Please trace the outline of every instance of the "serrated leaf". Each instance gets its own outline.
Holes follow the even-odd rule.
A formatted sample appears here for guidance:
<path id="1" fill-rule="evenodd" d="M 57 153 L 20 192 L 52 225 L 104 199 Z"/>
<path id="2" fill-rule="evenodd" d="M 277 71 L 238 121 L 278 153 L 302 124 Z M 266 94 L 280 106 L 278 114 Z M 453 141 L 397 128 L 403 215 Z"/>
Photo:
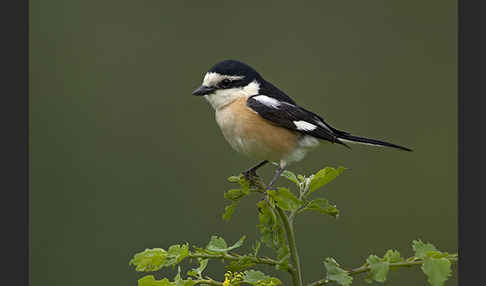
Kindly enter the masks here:
<path id="1" fill-rule="evenodd" d="M 297 185 L 299 184 L 298 178 L 297 177 L 293 172 L 286 170 L 284 170 L 281 175 L 282 176 L 286 178 L 291 181 Z"/>
<path id="2" fill-rule="evenodd" d="M 266 275 L 260 271 L 254 270 L 245 270 L 243 274 L 243 281 L 241 282 L 247 283 L 253 285 L 263 286 L 268 285 L 268 286 L 273 285 L 280 285 L 281 281 L 277 278 Z"/>
<path id="3" fill-rule="evenodd" d="M 229 221 L 231 218 L 235 210 L 237 205 L 237 201 L 234 201 L 232 204 L 225 207 L 225 211 L 222 216 L 222 219 L 226 221 Z"/>
<path id="4" fill-rule="evenodd" d="M 229 251 L 237 248 L 241 246 L 245 240 L 246 236 L 241 237 L 236 243 L 229 247 L 228 248 L 227 244 L 223 238 L 216 236 L 212 236 L 210 241 L 206 248 L 208 251 L 217 252 L 221 252 L 225 253 Z"/>
<path id="5" fill-rule="evenodd" d="M 436 258 L 428 257 L 424 259 L 424 262 L 421 268 L 428 278 L 428 282 L 433 286 L 440 286 L 444 285 L 445 281 L 450 277 L 451 273 L 451 263 L 448 259 L 444 258 Z"/>
<path id="6" fill-rule="evenodd" d="M 385 282 L 389 269 L 389 263 L 388 261 L 384 261 L 377 256 L 375 255 L 370 255 L 366 260 L 370 268 L 370 272 L 368 278 L 378 282 Z"/>
<path id="7" fill-rule="evenodd" d="M 422 259 L 426 257 L 427 256 L 427 252 L 429 252 L 434 251 L 432 252 L 438 251 L 436 247 L 433 244 L 429 243 L 425 243 L 420 240 L 413 240 L 412 245 L 413 251 L 414 249 L 415 255 L 416 257 Z"/>
<path id="8" fill-rule="evenodd" d="M 312 211 L 316 211 L 322 214 L 326 214 L 334 217 L 338 217 L 339 215 L 339 211 L 336 207 L 335 205 L 331 205 L 328 200 L 323 198 L 319 198 L 319 199 L 312 200 L 308 205 L 298 212 L 302 212 L 308 210 Z"/>
<path id="9" fill-rule="evenodd" d="M 338 263 L 332 258 L 329 257 L 325 259 L 324 263 L 327 273 L 327 279 L 331 281 L 333 281 L 343 286 L 347 286 L 351 285 L 353 279 L 349 274 L 348 272 L 341 268 L 340 267 Z"/>
<path id="10" fill-rule="evenodd" d="M 383 260 L 387 261 L 391 263 L 393 263 L 405 261 L 405 259 L 401 257 L 400 253 L 398 251 L 390 249 L 389 251 L 388 249 L 383 258 Z"/>
<path id="11" fill-rule="evenodd" d="M 154 276 L 152 275 L 148 275 L 143 277 L 138 280 L 138 286 L 170 286 L 174 283 L 172 283 L 166 278 L 165 278 L 161 280 L 155 280 Z"/>
<path id="12" fill-rule="evenodd" d="M 164 263 L 167 257 L 168 253 L 164 249 L 158 248 L 154 248 L 152 249 L 146 249 L 142 252 L 135 254 L 133 258 L 130 260 L 129 265 L 133 265 L 137 268 L 134 270 L 141 272 L 147 272 L 156 271 L 164 267 Z M 147 277 L 149 276 L 144 276 Z M 151 278 L 146 278 L 149 279 Z"/>
<path id="13" fill-rule="evenodd" d="M 303 202 L 296 197 L 289 189 L 281 187 L 277 190 L 268 190 L 267 192 L 272 199 L 274 199 L 278 206 L 284 210 L 289 211 L 293 211 L 298 209 L 302 206 Z"/>
<path id="14" fill-rule="evenodd" d="M 309 185 L 309 191 L 308 193 L 309 195 L 318 189 L 324 186 L 333 180 L 345 170 L 345 168 L 343 167 L 334 168 L 330 167 L 326 167 L 324 168 L 319 171 L 314 175 L 313 175 Z"/>
<path id="15" fill-rule="evenodd" d="M 187 275 L 191 276 L 202 279 L 202 272 L 206 269 L 209 259 L 200 259 L 199 257 L 198 261 L 200 265 L 198 268 L 194 268 L 187 272 Z"/>
<path id="16" fill-rule="evenodd" d="M 179 263 L 185 258 L 189 255 L 189 248 L 188 244 L 185 244 L 181 245 L 174 245 L 170 246 L 167 252 L 167 256 L 166 260 L 164 264 L 164 267 L 175 265 Z"/>

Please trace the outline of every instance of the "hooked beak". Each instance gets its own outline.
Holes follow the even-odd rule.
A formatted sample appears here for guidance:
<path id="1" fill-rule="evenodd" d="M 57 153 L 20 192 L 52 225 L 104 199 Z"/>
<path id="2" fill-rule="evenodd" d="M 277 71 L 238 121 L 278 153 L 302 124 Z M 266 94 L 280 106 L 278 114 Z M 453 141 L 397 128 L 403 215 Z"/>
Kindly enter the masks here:
<path id="1" fill-rule="evenodd" d="M 202 85 L 191 93 L 196 96 L 201 96 L 211 94 L 215 89 L 216 88 L 209 87 Z"/>

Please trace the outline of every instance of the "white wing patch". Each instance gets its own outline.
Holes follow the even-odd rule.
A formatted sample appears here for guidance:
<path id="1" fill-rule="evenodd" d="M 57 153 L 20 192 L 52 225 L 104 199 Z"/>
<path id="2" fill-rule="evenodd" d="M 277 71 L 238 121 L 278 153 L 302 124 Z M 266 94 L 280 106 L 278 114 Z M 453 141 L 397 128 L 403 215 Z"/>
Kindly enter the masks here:
<path id="1" fill-rule="evenodd" d="M 304 121 L 300 120 L 302 121 L 293 121 L 298 130 L 307 131 L 311 131 L 316 129 L 317 127 L 317 126 L 308 122 Z"/>
<path id="2" fill-rule="evenodd" d="M 277 100 L 268 96 L 264 95 L 259 95 L 252 98 L 269 107 L 271 107 L 277 109 L 278 109 L 278 106 L 280 106 L 280 102 Z"/>

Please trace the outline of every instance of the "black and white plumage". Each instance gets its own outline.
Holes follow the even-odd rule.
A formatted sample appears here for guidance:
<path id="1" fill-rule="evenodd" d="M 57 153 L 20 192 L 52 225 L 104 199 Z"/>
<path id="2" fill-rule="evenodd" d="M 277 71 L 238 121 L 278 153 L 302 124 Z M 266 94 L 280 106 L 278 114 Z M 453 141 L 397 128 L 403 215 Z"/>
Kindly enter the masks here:
<path id="1" fill-rule="evenodd" d="M 314 114 L 294 104 L 284 101 L 280 101 L 268 95 L 255 95 L 248 98 L 246 103 L 251 109 L 255 111 L 264 118 L 277 125 L 299 132 L 303 134 L 312 136 L 316 138 L 327 140 L 334 143 L 339 143 L 344 145 L 327 125 L 318 117 Z"/>
<path id="2" fill-rule="evenodd" d="M 214 109 L 216 113 L 216 120 L 222 131 L 225 138 L 236 151 L 265 161 L 247 171 L 252 172 L 269 160 L 280 162 L 279 175 L 288 163 L 301 160 L 309 149 L 317 146 L 320 140 L 339 144 L 350 148 L 346 143 L 358 143 L 377 146 L 391 147 L 402 150 L 411 151 L 411 149 L 384 141 L 351 135 L 351 134 L 334 128 L 325 122 L 322 117 L 300 106 L 292 99 L 282 91 L 266 80 L 251 67 L 241 62 L 233 60 L 226 60 L 216 64 L 206 73 L 202 85 L 192 93 L 195 95 L 204 96 Z M 271 185 L 278 176 L 274 176 Z"/>

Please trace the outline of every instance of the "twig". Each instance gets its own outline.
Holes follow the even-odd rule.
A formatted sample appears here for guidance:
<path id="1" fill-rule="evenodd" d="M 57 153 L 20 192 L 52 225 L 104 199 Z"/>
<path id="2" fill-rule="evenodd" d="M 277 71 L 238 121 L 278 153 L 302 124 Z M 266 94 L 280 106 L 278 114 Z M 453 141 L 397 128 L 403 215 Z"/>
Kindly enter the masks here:
<path id="1" fill-rule="evenodd" d="M 224 284 L 223 283 L 218 281 L 216 281 L 212 279 L 200 279 L 198 280 L 194 280 L 195 284 L 193 285 L 203 284 L 212 285 L 216 285 L 220 286 Z"/>
<path id="2" fill-rule="evenodd" d="M 417 260 L 413 261 L 399 262 L 394 263 L 390 263 L 389 266 L 390 268 L 405 267 L 409 267 L 414 266 L 421 265 L 425 262 L 422 260 Z M 367 272 L 371 270 L 371 266 L 362 266 L 348 271 L 348 274 L 351 276 Z M 325 278 L 308 284 L 308 286 L 314 286 L 325 285 L 332 281 L 330 281 Z M 452 262 L 457 262 L 458 258 L 447 258 Z"/>
<path id="3" fill-rule="evenodd" d="M 222 253 L 220 254 L 205 254 L 195 253 L 191 253 L 186 257 L 191 258 L 212 259 L 222 259 L 232 261 L 236 261 L 241 259 L 241 255 L 231 254 Z M 275 266 L 275 265 L 279 265 L 279 262 L 273 259 L 265 257 L 247 256 L 245 256 L 245 259 L 247 259 L 254 263 L 259 264 L 263 264 Z M 293 268 L 293 266 L 289 264 L 289 268 Z"/>

